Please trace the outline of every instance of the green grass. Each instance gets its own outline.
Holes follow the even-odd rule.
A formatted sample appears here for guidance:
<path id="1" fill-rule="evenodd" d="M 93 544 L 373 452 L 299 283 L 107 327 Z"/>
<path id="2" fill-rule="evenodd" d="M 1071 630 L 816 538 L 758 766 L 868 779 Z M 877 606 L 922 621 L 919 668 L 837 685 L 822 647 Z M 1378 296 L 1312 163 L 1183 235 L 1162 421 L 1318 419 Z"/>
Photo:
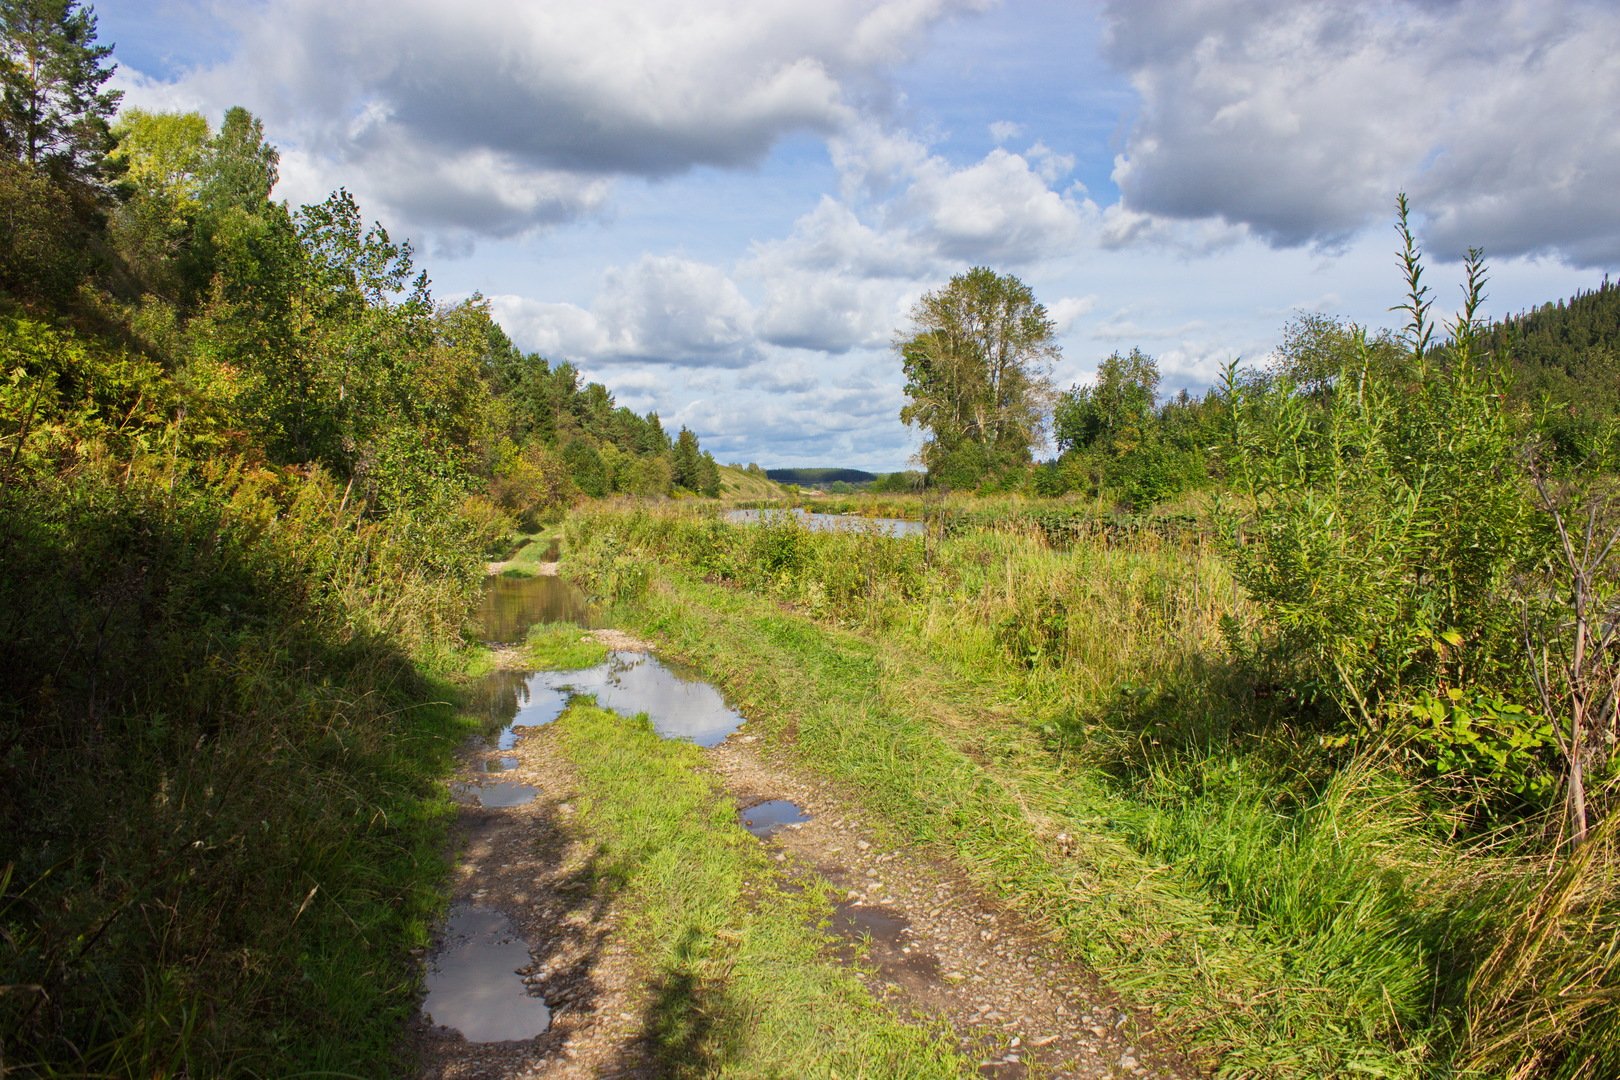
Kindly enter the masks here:
<path id="1" fill-rule="evenodd" d="M 772 499 L 785 497 L 787 491 L 783 486 L 769 479 L 763 472 L 751 473 L 744 469 L 722 464 L 719 469 L 721 482 L 721 496 L 727 499 Z"/>
<path id="2" fill-rule="evenodd" d="M 289 512 L 268 528 L 221 505 L 258 494 L 246 485 L 223 492 L 115 483 L 83 479 L 59 490 L 8 492 L 0 519 L 0 635 L 9 645 L 0 684 L 0 866 L 0 1055 L 17 1075 L 391 1076 L 410 1068 L 400 1036 L 416 1007 L 420 968 L 414 956 L 443 903 L 448 825 L 456 813 L 443 785 L 457 746 L 479 726 L 455 708 L 460 692 L 404 647 L 416 622 L 459 623 L 466 596 L 436 580 L 402 584 L 382 613 L 350 606 L 359 591 L 386 587 L 361 572 L 323 577 L 319 560 L 333 554 L 372 569 L 397 554 L 381 544 L 353 551 L 313 489 L 309 531 Z"/>
<path id="3" fill-rule="evenodd" d="M 560 541 L 560 533 L 555 529 L 541 532 L 521 535 L 516 538 L 516 549 L 501 572 L 503 576 L 516 577 L 532 577 L 537 575 L 539 564 L 546 562 L 554 544 Z"/>
<path id="4" fill-rule="evenodd" d="M 702 751 L 687 742 L 660 739 L 645 716 L 630 718 L 577 702 L 556 722 L 557 737 L 581 779 L 581 822 L 598 845 L 598 887 L 623 893 L 635 946 L 652 975 L 653 995 L 644 1018 L 656 1061 L 672 1076 L 921 1078 L 964 1075 L 972 1065 L 955 1054 L 946 1028 L 907 1023 L 872 998 L 854 972 L 829 957 L 824 929 L 832 913 L 827 885 L 815 878 L 784 887 L 763 847 L 739 826 L 736 805 L 720 794 L 704 767 Z"/>
<path id="5" fill-rule="evenodd" d="M 1614 954 L 1613 862 L 1603 862 L 1570 887 L 1586 906 L 1541 899 L 1548 879 L 1539 862 L 1447 840 L 1449 824 L 1406 776 L 1379 759 L 1335 757 L 1228 658 L 1219 625 L 1247 613 L 1223 566 L 1208 554 L 1156 536 L 1054 552 L 1030 531 L 971 533 L 924 551 L 913 541 L 867 551 L 860 537 L 721 527 L 672 515 L 624 513 L 575 520 L 570 530 L 586 576 L 614 583 L 624 617 L 715 678 L 759 726 L 794 749 L 805 765 L 843 783 L 906 836 L 944 852 L 984 885 L 1046 923 L 1136 1003 L 1150 1008 L 1225 1076 L 1493 1076 L 1533 1059 L 1548 1076 L 1599 1076 L 1580 1062 L 1611 1060 L 1614 1040 L 1579 1035 L 1615 1003 L 1611 969 L 1579 958 Z M 1497 1037 L 1512 1009 L 1501 1006 L 1481 1023 L 1481 965 L 1541 909 L 1557 912 L 1536 962 L 1559 966 L 1552 980 L 1516 946 L 1493 969 L 1519 973 L 1490 1000 L 1539 1003 L 1550 1019 L 1533 1027 L 1539 1044 Z"/>
<path id="6" fill-rule="evenodd" d="M 585 630 L 571 623 L 537 624 L 530 629 L 524 647 L 524 655 L 527 663 L 537 670 L 577 670 L 597 666 L 605 661 L 609 651 L 606 646 L 588 637 Z"/>

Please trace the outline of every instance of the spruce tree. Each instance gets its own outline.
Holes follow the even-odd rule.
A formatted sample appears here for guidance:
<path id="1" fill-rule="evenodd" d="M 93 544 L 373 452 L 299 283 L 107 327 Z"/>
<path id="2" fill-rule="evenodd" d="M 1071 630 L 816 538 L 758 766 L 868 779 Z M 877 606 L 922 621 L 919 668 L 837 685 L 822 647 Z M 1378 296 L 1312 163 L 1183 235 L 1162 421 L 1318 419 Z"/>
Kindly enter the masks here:
<path id="1" fill-rule="evenodd" d="M 114 144 L 109 124 L 122 92 L 103 89 L 116 68 L 109 60 L 113 48 L 96 44 L 96 20 L 92 11 L 73 0 L 0 0 L 0 143 L 15 159 L 48 171 L 58 178 L 99 185 L 105 178 L 107 156 Z"/>

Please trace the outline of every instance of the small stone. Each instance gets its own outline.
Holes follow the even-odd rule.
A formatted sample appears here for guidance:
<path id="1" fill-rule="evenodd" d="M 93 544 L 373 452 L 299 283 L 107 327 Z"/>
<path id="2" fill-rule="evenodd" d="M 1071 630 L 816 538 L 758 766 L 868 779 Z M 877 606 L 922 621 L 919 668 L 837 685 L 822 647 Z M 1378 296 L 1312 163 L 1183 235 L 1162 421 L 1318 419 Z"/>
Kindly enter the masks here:
<path id="1" fill-rule="evenodd" d="M 871 844 L 864 840 L 859 840 L 856 845 L 859 850 L 864 851 L 870 850 Z"/>

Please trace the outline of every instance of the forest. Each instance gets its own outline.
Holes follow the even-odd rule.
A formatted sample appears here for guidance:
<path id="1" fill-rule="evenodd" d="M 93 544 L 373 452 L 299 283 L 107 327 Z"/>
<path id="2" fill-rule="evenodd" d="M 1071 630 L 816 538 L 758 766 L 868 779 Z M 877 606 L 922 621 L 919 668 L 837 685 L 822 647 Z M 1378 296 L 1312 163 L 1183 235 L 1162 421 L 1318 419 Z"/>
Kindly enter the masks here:
<path id="1" fill-rule="evenodd" d="M 922 536 L 812 531 L 788 516 L 745 527 L 725 520 L 723 470 L 693 432 L 617 405 L 609 388 L 511 342 L 482 297 L 438 301 L 411 245 L 371 222 L 346 189 L 305 207 L 275 201 L 280 159 L 255 115 L 122 110 L 92 12 L 71 0 L 0 0 L 0 970 L 0 1075 L 398 1075 L 413 1067 L 401 1034 L 419 1006 L 420 958 L 445 910 L 455 752 L 481 724 L 466 704 L 479 653 L 469 621 L 490 561 L 542 528 L 561 531 L 564 569 L 614 621 L 648 636 L 759 711 L 759 731 L 800 767 L 839 784 L 905 842 L 946 860 L 1158 1021 L 1199 1072 L 1231 1076 L 1613 1077 L 1620 1074 L 1620 488 L 1620 287 L 1601 286 L 1497 322 L 1483 318 L 1488 266 L 1468 253 L 1459 311 L 1437 312 L 1405 197 L 1395 207 L 1397 333 L 1301 313 L 1266 364 L 1232 368 L 1203 396 L 1161 394 L 1157 361 L 1138 349 L 1103 359 L 1092 383 L 1056 389 L 1054 324 L 1018 278 L 975 267 L 919 300 L 895 347 L 909 422 L 926 438 L 916 472 L 738 469 L 749 478 L 844 486 L 819 508 L 927 520 Z M 686 962 L 705 979 L 727 979 L 724 931 Z M 725 1073 L 709 1059 L 674 1075 Z"/>

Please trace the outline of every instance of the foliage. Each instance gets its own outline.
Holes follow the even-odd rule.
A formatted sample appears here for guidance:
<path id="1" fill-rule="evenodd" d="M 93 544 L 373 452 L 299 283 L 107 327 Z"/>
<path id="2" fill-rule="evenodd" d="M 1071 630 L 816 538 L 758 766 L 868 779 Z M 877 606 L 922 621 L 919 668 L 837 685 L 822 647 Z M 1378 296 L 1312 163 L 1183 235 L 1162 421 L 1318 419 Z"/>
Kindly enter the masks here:
<path id="1" fill-rule="evenodd" d="M 1547 804 L 1558 780 L 1549 768 L 1549 752 L 1557 742 L 1551 723 L 1522 706 L 1475 687 L 1470 692 L 1453 686 L 1440 696 L 1424 690 L 1408 707 L 1405 733 L 1424 762 L 1440 775 L 1454 777 L 1474 789 L 1473 802 L 1499 805 L 1512 799 L 1518 806 L 1540 807 Z"/>
<path id="2" fill-rule="evenodd" d="M 1405 353 L 1398 364 L 1359 330 L 1333 340 L 1340 346 L 1338 373 L 1302 394 L 1287 377 L 1245 384 L 1229 371 L 1223 389 L 1228 415 L 1228 469 L 1238 498 L 1223 518 L 1234 573 L 1265 611 L 1268 656 L 1293 671 L 1304 693 L 1325 695 L 1344 713 L 1376 727 L 1380 701 L 1443 685 L 1490 685 L 1524 694 L 1518 608 L 1509 587 L 1539 551 L 1537 518 L 1518 465 L 1523 419 L 1505 403 L 1502 373 L 1478 347 L 1475 320 L 1485 278 L 1477 254 L 1468 261 L 1465 305 L 1443 357 L 1429 350 L 1428 303 L 1403 206 L 1399 227 L 1406 245 L 1411 323 Z"/>
<path id="3" fill-rule="evenodd" d="M 1161 405 L 1157 402 L 1160 376 L 1156 359 L 1134 348 L 1127 357 L 1116 352 L 1102 362 L 1092 385 L 1074 387 L 1059 396 L 1054 412 L 1053 431 L 1061 456 L 1032 473 L 1029 486 L 1036 495 L 1056 496 L 1074 492 L 1110 498 L 1127 510 L 1142 511 L 1208 481 L 1208 470 L 1202 450 L 1211 440 L 1211 400 L 1195 401 L 1185 393 Z"/>
<path id="4" fill-rule="evenodd" d="M 1094 383 L 1088 386 L 1075 386 L 1061 396 L 1054 413 L 1053 427 L 1058 450 L 1084 449 L 1100 443 L 1111 448 L 1132 448 L 1143 441 L 1154 415 L 1160 378 L 1157 361 L 1134 348 L 1127 357 L 1115 352 L 1099 365 Z"/>
<path id="5" fill-rule="evenodd" d="M 0 289 L 12 296 L 36 301 L 61 302 L 69 296 L 88 268 L 82 241 L 85 232 L 71 195 L 29 166 L 0 156 Z"/>
<path id="6" fill-rule="evenodd" d="M 1483 345 L 1508 359 L 1514 375 L 1511 393 L 1531 409 L 1552 463 L 1568 466 L 1593 465 L 1613 471 L 1618 464 L 1613 428 L 1620 413 L 1620 388 L 1612 377 L 1620 352 L 1620 287 L 1605 277 L 1600 286 L 1504 319 L 1483 331 Z"/>
<path id="7" fill-rule="evenodd" d="M 1032 447 L 1038 442 L 1051 395 L 1048 369 L 1059 355 L 1054 326 L 1027 286 L 1016 278 L 978 266 L 918 300 L 911 312 L 911 327 L 895 347 L 901 359 L 909 402 L 901 411 L 901 419 L 930 433 L 921 453 L 931 481 L 953 488 L 972 488 L 1029 462 Z"/>
<path id="8" fill-rule="evenodd" d="M 96 185 L 105 179 L 107 155 L 114 143 L 108 122 L 122 97 L 122 91 L 103 89 L 116 70 L 109 62 L 111 47 L 96 44 L 96 20 L 92 10 L 75 0 L 0 0 L 0 146 L 11 156 L 60 180 Z"/>

